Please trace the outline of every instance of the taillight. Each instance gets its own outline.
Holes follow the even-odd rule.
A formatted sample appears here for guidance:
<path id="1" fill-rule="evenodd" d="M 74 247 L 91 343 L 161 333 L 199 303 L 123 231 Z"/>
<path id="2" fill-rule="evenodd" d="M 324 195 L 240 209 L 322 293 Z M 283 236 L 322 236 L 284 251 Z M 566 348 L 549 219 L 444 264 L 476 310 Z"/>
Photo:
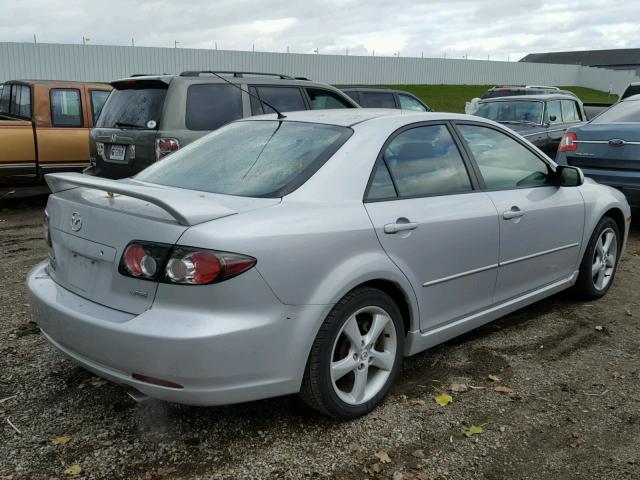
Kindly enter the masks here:
<path id="1" fill-rule="evenodd" d="M 167 245 L 141 241 L 137 241 L 129 244 L 125 249 L 119 265 L 119 272 L 124 275 L 149 280 L 157 280 L 167 257 L 171 247 Z"/>
<path id="2" fill-rule="evenodd" d="M 577 145 L 575 142 L 577 139 L 577 134 L 570 132 L 565 133 L 560 142 L 558 151 L 561 152 L 574 151 L 577 149 Z"/>
<path id="3" fill-rule="evenodd" d="M 178 150 L 180 148 L 180 144 L 178 140 L 174 138 L 157 138 L 156 141 L 156 159 L 159 160 L 163 158 L 173 152 Z"/>
<path id="4" fill-rule="evenodd" d="M 155 244 L 150 242 L 134 241 L 127 246 L 120 261 L 119 272 L 124 275 L 142 279 L 168 283 L 191 285 L 203 285 L 223 281 L 238 275 L 252 268 L 256 263 L 256 258 L 234 253 L 179 246 L 172 247 L 164 244 Z"/>

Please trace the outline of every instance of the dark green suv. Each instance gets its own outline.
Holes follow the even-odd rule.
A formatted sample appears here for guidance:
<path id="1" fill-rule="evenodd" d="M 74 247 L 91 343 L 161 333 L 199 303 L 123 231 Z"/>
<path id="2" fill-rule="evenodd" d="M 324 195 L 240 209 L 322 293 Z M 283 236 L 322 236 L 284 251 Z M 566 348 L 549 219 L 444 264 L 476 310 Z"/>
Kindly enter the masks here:
<path id="1" fill-rule="evenodd" d="M 274 112 L 267 103 L 282 112 L 313 109 L 358 108 L 358 104 L 339 90 L 329 85 L 283 75 L 246 72 L 189 71 L 176 75 L 152 75 L 136 76 L 112 82 L 114 89 L 105 103 L 95 128 L 91 131 L 90 140 L 91 165 L 84 173 L 111 178 L 130 177 L 160 159 L 208 133 L 234 120 L 250 116 Z"/>

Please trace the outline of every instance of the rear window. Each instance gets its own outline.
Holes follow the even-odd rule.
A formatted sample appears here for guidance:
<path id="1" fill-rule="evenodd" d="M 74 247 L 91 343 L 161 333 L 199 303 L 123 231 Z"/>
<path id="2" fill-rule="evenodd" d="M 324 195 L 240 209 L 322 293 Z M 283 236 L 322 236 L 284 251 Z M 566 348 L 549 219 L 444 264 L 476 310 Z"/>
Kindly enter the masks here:
<path id="1" fill-rule="evenodd" d="M 139 173 L 135 178 L 142 181 L 186 189 L 241 196 L 264 197 L 279 197 L 296 188 L 313 175 L 322 164 L 335 153 L 352 134 L 352 130 L 345 127 L 296 122 L 266 121 L 245 121 L 229 124 L 176 152 Z"/>
<path id="2" fill-rule="evenodd" d="M 640 122 L 640 101 L 632 100 L 615 104 L 611 107 L 603 112 L 592 120 L 591 123 L 595 124 L 608 123 L 635 123 Z"/>
<path id="3" fill-rule="evenodd" d="M 167 90 L 167 85 L 162 82 L 148 82 L 119 83 L 109 96 L 104 105 L 96 125 L 100 128 L 107 128 L 156 129 L 159 125 L 163 105 Z"/>
<path id="4" fill-rule="evenodd" d="M 241 92 L 236 86 L 230 85 L 208 84 L 195 84 L 188 87 L 187 95 L 186 118 L 186 127 L 191 130 L 208 131 L 214 130 L 232 121 L 243 117 Z"/>

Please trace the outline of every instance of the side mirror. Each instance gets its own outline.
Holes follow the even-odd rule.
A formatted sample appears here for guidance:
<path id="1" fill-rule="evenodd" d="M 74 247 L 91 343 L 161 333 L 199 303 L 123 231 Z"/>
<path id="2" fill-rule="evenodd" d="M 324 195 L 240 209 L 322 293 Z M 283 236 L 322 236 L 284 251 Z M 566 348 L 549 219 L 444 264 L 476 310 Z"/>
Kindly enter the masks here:
<path id="1" fill-rule="evenodd" d="M 557 120 L 557 117 L 555 115 L 551 115 L 549 118 L 550 121 L 553 122 Z"/>
<path id="2" fill-rule="evenodd" d="M 567 166 L 558 166 L 556 170 L 556 176 L 558 180 L 559 185 L 568 187 L 581 186 L 584 182 L 584 175 L 581 169 L 575 167 Z"/>

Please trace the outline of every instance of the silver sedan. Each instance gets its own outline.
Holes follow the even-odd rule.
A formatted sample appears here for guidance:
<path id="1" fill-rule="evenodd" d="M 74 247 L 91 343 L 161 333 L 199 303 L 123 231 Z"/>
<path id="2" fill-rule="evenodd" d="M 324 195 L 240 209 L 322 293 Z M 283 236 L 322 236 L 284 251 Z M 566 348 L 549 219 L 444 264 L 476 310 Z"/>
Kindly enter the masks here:
<path id="1" fill-rule="evenodd" d="M 98 375 L 130 387 L 138 398 L 150 397 L 188 404 L 207 405 L 226 404 L 300 392 L 304 401 L 324 413 L 343 420 L 371 412 L 383 399 L 398 375 L 402 359 L 569 287 L 586 299 L 596 300 L 609 290 L 630 228 L 630 210 L 621 192 L 585 179 L 578 168 L 557 166 L 523 138 L 496 123 L 476 117 L 444 113 L 403 113 L 391 110 L 338 110 L 289 113 L 285 119 L 270 115 L 234 122 L 156 163 L 132 179 L 115 181 L 74 174 L 47 174 L 51 191 L 44 219 L 49 258 L 30 271 L 28 283 L 34 315 L 47 340 L 74 361 Z"/>

